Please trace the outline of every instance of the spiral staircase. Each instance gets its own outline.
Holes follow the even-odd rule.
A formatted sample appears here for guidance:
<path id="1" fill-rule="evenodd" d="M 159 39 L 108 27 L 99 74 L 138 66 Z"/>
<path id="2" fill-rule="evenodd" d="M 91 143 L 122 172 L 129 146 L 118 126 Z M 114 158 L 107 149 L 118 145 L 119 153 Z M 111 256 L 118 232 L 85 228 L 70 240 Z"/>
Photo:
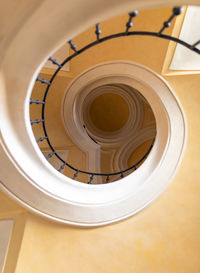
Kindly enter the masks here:
<path id="1" fill-rule="evenodd" d="M 199 39 L 192 43 L 179 39 L 180 28 L 187 10 L 186 6 L 179 7 L 180 2 L 169 1 L 168 7 L 164 7 L 161 1 L 122 2 L 118 1 L 103 2 L 86 1 L 78 3 L 61 1 L 59 6 L 49 0 L 28 5 L 25 1 L 19 5 L 9 2 L 3 3 L 5 14 L 2 14 L 2 21 L 5 25 L 1 47 L 2 56 L 1 67 L 1 192 L 0 197 L 2 205 L 0 209 L 2 234 L 6 234 L 1 238 L 0 272 L 28 272 L 31 265 L 33 272 L 93 272 L 142 272 L 199 272 L 200 265 L 196 256 L 200 245 L 198 241 L 198 180 L 199 116 L 198 74 L 178 76 L 169 76 L 162 73 L 163 67 L 167 63 L 168 53 L 171 43 L 179 43 L 199 57 Z M 68 255 L 67 261 L 70 269 L 66 269 L 65 255 Z M 79 265 L 74 261 L 79 252 Z M 12 14 L 10 21 L 6 22 L 8 13 Z M 104 226 L 121 220 L 126 220 L 113 225 Z M 191 252 L 185 252 L 187 243 Z M 181 271 L 183 263 L 186 271 Z M 102 226 L 97 229 L 88 228 Z M 186 261 L 185 254 L 190 258 Z M 87 256 L 90 252 L 92 259 Z M 123 257 L 120 262 L 119 255 Z"/>

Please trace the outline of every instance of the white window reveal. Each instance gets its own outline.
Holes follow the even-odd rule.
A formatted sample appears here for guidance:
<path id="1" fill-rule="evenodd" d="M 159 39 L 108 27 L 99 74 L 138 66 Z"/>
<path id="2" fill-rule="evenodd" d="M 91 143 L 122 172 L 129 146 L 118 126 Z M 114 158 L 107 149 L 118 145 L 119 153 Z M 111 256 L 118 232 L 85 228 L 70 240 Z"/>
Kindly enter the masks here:
<path id="1" fill-rule="evenodd" d="M 200 7 L 194 6 L 189 6 L 187 9 L 186 13 L 180 34 L 179 39 L 180 39 L 189 43 L 193 45 L 199 41 L 199 43 L 196 47 L 200 49 L 199 33 L 200 25 Z M 170 66 L 170 70 L 200 70 L 200 55 L 199 55 L 183 46 L 179 44 L 177 44 L 175 52 Z"/>
<path id="2" fill-rule="evenodd" d="M 3 273 L 4 268 L 6 260 L 6 258 L 9 246 L 11 236 L 13 225 L 13 220 L 9 219 L 10 220 L 0 220 L 0 273 Z"/>

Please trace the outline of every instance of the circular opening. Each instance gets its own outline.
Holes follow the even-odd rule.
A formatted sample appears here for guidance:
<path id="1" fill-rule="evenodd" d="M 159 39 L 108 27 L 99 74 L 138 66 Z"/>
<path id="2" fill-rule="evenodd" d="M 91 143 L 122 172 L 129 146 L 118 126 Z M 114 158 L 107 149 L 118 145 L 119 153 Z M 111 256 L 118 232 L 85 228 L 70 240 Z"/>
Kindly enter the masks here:
<path id="1" fill-rule="evenodd" d="M 129 108 L 127 103 L 123 98 L 123 97 L 117 94 L 113 93 L 108 93 L 105 91 L 106 92 L 96 97 L 92 102 L 89 108 L 89 116 L 94 126 L 99 129 L 105 132 L 111 132 L 119 130 L 125 125 L 129 117 Z M 105 88 L 106 90 L 106 85 Z"/>

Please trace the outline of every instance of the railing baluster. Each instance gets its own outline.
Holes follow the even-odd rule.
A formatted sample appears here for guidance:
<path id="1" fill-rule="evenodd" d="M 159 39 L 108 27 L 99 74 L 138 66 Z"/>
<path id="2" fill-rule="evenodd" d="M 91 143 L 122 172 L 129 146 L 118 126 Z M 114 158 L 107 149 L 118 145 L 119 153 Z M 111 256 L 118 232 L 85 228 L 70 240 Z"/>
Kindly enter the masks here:
<path id="1" fill-rule="evenodd" d="M 92 184 L 93 179 L 94 175 L 93 174 L 90 176 L 90 180 L 89 178 L 88 184 Z"/>
<path id="2" fill-rule="evenodd" d="M 62 164 L 58 170 L 58 171 L 62 173 L 62 172 L 64 169 L 66 165 L 66 163 L 65 163 L 63 164 Z"/>
<path id="3" fill-rule="evenodd" d="M 69 43 L 72 50 L 76 53 L 77 52 L 76 45 L 72 43 L 72 40 L 69 40 L 68 43 Z"/>
<path id="4" fill-rule="evenodd" d="M 99 41 L 101 32 L 100 28 L 100 24 L 98 22 L 95 26 L 96 28 L 95 33 L 97 37 L 98 42 Z"/>
<path id="5" fill-rule="evenodd" d="M 78 176 L 79 170 L 77 170 L 72 179 L 75 180 L 76 180 L 77 176 Z"/>
<path id="6" fill-rule="evenodd" d="M 61 64 L 59 64 L 57 60 L 51 57 L 50 56 L 48 60 L 52 62 L 54 64 L 61 68 L 62 67 Z"/>
<path id="7" fill-rule="evenodd" d="M 42 120 L 30 120 L 32 126 L 32 124 L 37 124 L 45 121 L 43 120 L 45 119 L 40 119 Z"/>
<path id="8" fill-rule="evenodd" d="M 39 81 L 44 84 L 50 85 L 51 83 L 48 81 L 39 77 L 37 77 L 36 81 Z"/>
<path id="9" fill-rule="evenodd" d="M 182 7 L 174 7 L 172 11 L 172 15 L 170 16 L 168 20 L 163 23 L 163 26 L 158 33 L 158 34 L 162 34 L 162 32 L 166 29 L 164 28 L 168 28 L 171 24 L 171 22 L 174 18 L 182 13 Z"/>
<path id="10" fill-rule="evenodd" d="M 106 181 L 106 183 L 109 183 L 110 177 L 111 176 L 107 176 Z"/>
<path id="11" fill-rule="evenodd" d="M 37 144 L 38 142 L 42 142 L 44 140 L 48 138 L 49 137 L 42 137 L 36 140 Z"/>
<path id="12" fill-rule="evenodd" d="M 45 104 L 45 101 L 35 100 L 34 100 L 30 98 L 30 104 L 34 104 L 32 103 L 39 104 Z"/>
<path id="13" fill-rule="evenodd" d="M 129 19 L 127 23 L 126 24 L 126 31 L 124 32 L 128 33 L 129 30 L 133 25 L 132 21 L 134 17 L 136 17 L 138 15 L 138 11 L 136 10 L 130 13 L 129 14 Z"/>
<path id="14" fill-rule="evenodd" d="M 52 157 L 55 153 L 56 152 L 53 152 L 51 153 L 46 156 L 45 155 L 46 160 L 47 160 Z"/>

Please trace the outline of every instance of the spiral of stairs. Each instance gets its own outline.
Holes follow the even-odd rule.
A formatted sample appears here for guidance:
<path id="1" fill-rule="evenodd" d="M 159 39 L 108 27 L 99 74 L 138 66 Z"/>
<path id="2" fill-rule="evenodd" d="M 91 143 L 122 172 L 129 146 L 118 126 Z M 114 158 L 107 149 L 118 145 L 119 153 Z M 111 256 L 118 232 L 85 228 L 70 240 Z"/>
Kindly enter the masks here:
<path id="1" fill-rule="evenodd" d="M 200 245 L 198 237 L 199 175 L 198 159 L 199 155 L 199 76 L 197 72 L 190 75 L 168 75 L 163 73 L 163 68 L 172 56 L 168 54 L 171 43 L 177 42 L 181 27 L 177 20 L 183 21 L 187 8 L 183 6 L 180 14 L 178 5 L 198 5 L 198 1 L 168 1 L 167 5 L 161 1 L 89 1 L 60 1 L 58 5 L 52 0 L 15 3 L 11 1 L 2 1 L 1 20 L 2 24 L 0 90 L 1 131 L 0 162 L 0 184 L 1 188 L 0 225 L 1 234 L 5 234 L 0 241 L 0 272 L 8 273 L 17 272 L 67 272 L 65 255 L 68 255 L 69 272 L 134 272 L 192 272 L 199 272 L 200 264 L 197 257 Z M 199 57 L 199 44 L 197 40 L 196 44 L 181 43 Z M 80 263 L 75 263 L 78 252 Z M 185 251 L 186 245 L 190 245 L 190 251 Z M 118 259 L 123 252 L 123 260 Z M 186 271 L 181 271 L 184 263 Z M 92 259 L 87 258 L 90 252 Z M 103 261 L 97 260 L 100 255 Z M 49 257 L 55 258 L 53 263 Z M 114 225 L 107 225 L 120 221 Z"/>

